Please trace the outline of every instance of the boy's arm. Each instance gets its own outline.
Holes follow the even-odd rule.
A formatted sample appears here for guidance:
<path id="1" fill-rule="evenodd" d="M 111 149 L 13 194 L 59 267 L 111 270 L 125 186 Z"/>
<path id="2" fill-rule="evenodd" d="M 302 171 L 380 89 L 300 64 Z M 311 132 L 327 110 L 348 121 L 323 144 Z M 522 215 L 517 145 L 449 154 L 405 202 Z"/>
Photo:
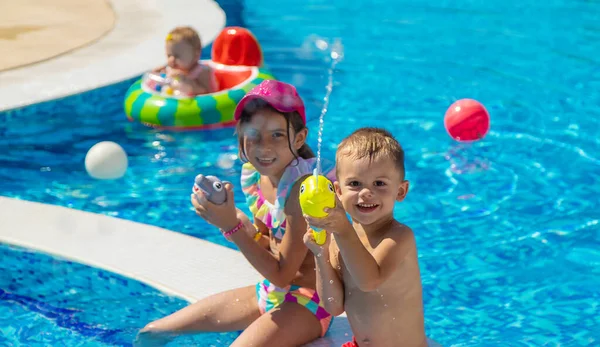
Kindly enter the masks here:
<path id="1" fill-rule="evenodd" d="M 371 254 L 364 246 L 350 224 L 348 226 L 349 229 L 342 232 L 335 233 L 335 239 L 344 260 L 344 264 L 359 288 L 365 292 L 372 291 L 378 289 L 380 285 L 386 281 L 404 259 L 414 243 L 414 236 L 411 229 L 406 226 L 395 223 L 376 247 Z"/>
<path id="2" fill-rule="evenodd" d="M 324 250 L 322 256 L 315 256 L 316 266 L 317 264 L 316 275 L 317 273 L 316 287 L 319 297 L 323 303 L 324 308 L 333 316 L 338 316 L 344 312 L 344 285 L 335 269 L 337 262 L 334 257 L 337 251 L 337 247 L 335 247 L 335 243 L 331 241 L 328 252 Z M 331 237 L 331 234 L 326 237 Z"/>

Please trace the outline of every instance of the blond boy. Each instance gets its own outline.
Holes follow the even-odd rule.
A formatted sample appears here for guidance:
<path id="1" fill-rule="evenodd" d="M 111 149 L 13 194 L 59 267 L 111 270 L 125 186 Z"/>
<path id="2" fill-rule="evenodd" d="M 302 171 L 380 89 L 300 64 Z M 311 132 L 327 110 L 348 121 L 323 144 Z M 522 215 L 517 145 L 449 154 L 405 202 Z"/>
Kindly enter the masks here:
<path id="1" fill-rule="evenodd" d="M 333 315 L 339 315 L 346 311 L 355 339 L 343 346 L 384 346 L 423 347 L 428 345 L 425 337 L 421 282 L 414 234 L 409 227 L 395 220 L 393 214 L 394 204 L 404 199 L 409 189 L 409 182 L 405 180 L 404 163 L 404 153 L 400 145 L 387 130 L 375 128 L 361 128 L 343 140 L 338 147 L 336 155 L 337 181 L 334 186 L 338 200 L 335 208 L 329 210 L 328 218 L 312 218 L 305 216 L 309 225 L 326 229 L 328 233 L 325 245 L 316 245 L 309 230 L 303 240 L 314 254 L 317 265 L 317 292 L 324 301 L 325 309 Z M 346 212 L 351 216 L 350 222 L 346 216 Z"/>

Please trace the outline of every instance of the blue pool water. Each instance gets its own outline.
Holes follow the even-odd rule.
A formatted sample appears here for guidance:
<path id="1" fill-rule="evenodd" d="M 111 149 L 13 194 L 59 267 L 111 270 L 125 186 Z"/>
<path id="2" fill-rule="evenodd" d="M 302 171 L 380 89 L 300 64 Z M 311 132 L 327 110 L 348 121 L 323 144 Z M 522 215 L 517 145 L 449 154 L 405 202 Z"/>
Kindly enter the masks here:
<path id="1" fill-rule="evenodd" d="M 396 208 L 396 216 L 416 231 L 421 263 L 428 335 L 447 346 L 578 346 L 598 344 L 600 333 L 600 213 L 600 125 L 600 43 L 600 1 L 469 0 L 450 1 L 316 0 L 302 1 L 249 0 L 241 1 L 219 1 L 228 13 L 229 24 L 242 24 L 252 29 L 263 46 L 266 62 L 278 78 L 297 85 L 307 104 L 312 134 L 316 134 L 318 113 L 325 90 L 327 62 L 313 46 L 315 37 L 342 38 L 346 57 L 339 67 L 324 131 L 325 155 L 331 157 L 337 142 L 359 126 L 384 126 L 394 133 L 405 148 L 411 190 L 406 200 Z M 164 227 L 226 245 L 219 233 L 190 212 L 188 199 L 192 177 L 201 172 L 237 182 L 240 165 L 227 170 L 215 165 L 220 154 L 237 152 L 232 129 L 206 133 L 171 133 L 152 130 L 126 121 L 121 104 L 128 82 L 99 91 L 0 115 L 0 194 L 91 211 Z M 484 102 L 492 116 L 492 130 L 484 140 L 471 145 L 457 145 L 446 134 L 442 123 L 444 111 L 454 100 L 467 97 Z M 84 154 L 96 141 L 113 140 L 124 146 L 130 157 L 130 168 L 125 178 L 117 182 L 98 182 L 87 177 L 83 165 Z M 241 191 L 236 189 L 236 202 L 245 209 Z M 150 304 L 131 303 L 131 309 L 144 310 Z M 15 283 L 32 280 L 10 274 Z M 148 317 L 142 315 L 136 324 L 143 325 Z M 315 136 L 308 141 L 315 147 Z"/>
<path id="2" fill-rule="evenodd" d="M 186 301 L 163 294 L 152 288 L 133 280 L 101 270 L 19 248 L 0 245 L 0 346 L 130 346 L 140 327 L 140 323 L 154 320 L 186 306 Z M 201 337 L 183 337 L 175 340 L 174 344 L 184 346 L 192 344 L 220 346 L 232 342 L 239 333 L 209 333 Z"/>

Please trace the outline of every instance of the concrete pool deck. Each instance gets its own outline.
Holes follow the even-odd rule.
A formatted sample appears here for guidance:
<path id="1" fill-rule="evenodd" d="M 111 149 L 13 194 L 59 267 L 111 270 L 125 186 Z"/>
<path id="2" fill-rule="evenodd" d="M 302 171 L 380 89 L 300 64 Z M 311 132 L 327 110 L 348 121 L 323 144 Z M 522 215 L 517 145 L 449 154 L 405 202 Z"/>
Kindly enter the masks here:
<path id="1" fill-rule="evenodd" d="M 0 13 L 0 52 L 11 52 L 0 56 L 0 72 L 15 68 L 25 66 L 47 60 L 81 47 L 91 44 L 105 35 L 112 29 L 116 21 L 115 14 L 107 0 L 88 0 L 84 2 L 77 0 L 55 0 L 51 2 L 40 0 L 21 0 L 7 3 Z"/>
<path id="2" fill-rule="evenodd" d="M 105 18 L 104 29 L 111 18 L 106 19 L 109 9 L 117 19 L 106 34 L 100 34 L 98 29 L 94 32 L 97 39 L 87 46 L 75 39 L 72 44 L 80 44 L 66 53 L 35 63 L 0 71 L 0 111 L 11 109 L 66 96 L 108 85 L 137 76 L 165 62 L 164 51 L 164 38 L 168 32 L 176 26 L 189 25 L 196 29 L 205 43 L 211 42 L 225 25 L 225 12 L 212 0 L 109 0 L 103 5 L 110 8 L 100 11 Z M 31 31 L 22 33 L 24 39 L 28 37 L 39 41 L 44 39 L 43 30 L 38 34 L 31 30 L 43 25 L 21 14 L 21 20 L 7 23 L 0 16 L 0 34 L 4 28 L 16 27 L 23 31 Z M 52 17 L 54 12 L 44 11 L 45 2 L 29 0 L 23 3 L 32 5 L 28 9 L 22 10 L 36 15 Z M 45 22 L 54 21 L 65 28 L 70 19 L 79 18 L 89 12 L 83 12 L 76 15 L 64 16 L 63 20 L 47 18 Z M 82 29 L 81 22 L 72 21 L 66 33 Z M 20 32 L 6 29 L 3 36 L 12 37 Z M 9 4 L 7 14 L 18 12 Z M 94 1 L 97 7 L 101 7 L 104 2 Z M 8 40 L 0 38 L 0 42 L 5 45 Z M 56 12 L 57 3 L 52 2 Z M 70 36 L 63 31 L 62 36 Z M 60 0 L 67 4 L 68 0 Z"/>

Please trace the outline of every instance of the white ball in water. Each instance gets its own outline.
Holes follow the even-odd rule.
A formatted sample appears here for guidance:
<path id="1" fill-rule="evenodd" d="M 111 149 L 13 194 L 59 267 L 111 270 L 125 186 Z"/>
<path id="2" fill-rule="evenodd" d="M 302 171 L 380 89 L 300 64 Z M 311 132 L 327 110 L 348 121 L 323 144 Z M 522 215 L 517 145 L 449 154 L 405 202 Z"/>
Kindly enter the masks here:
<path id="1" fill-rule="evenodd" d="M 126 172 L 128 165 L 128 160 L 127 155 L 123 148 L 116 143 L 108 141 L 104 141 L 96 144 L 87 152 L 85 159 L 85 164 L 86 170 L 91 177 L 98 179 L 116 179 L 122 177 Z"/>

